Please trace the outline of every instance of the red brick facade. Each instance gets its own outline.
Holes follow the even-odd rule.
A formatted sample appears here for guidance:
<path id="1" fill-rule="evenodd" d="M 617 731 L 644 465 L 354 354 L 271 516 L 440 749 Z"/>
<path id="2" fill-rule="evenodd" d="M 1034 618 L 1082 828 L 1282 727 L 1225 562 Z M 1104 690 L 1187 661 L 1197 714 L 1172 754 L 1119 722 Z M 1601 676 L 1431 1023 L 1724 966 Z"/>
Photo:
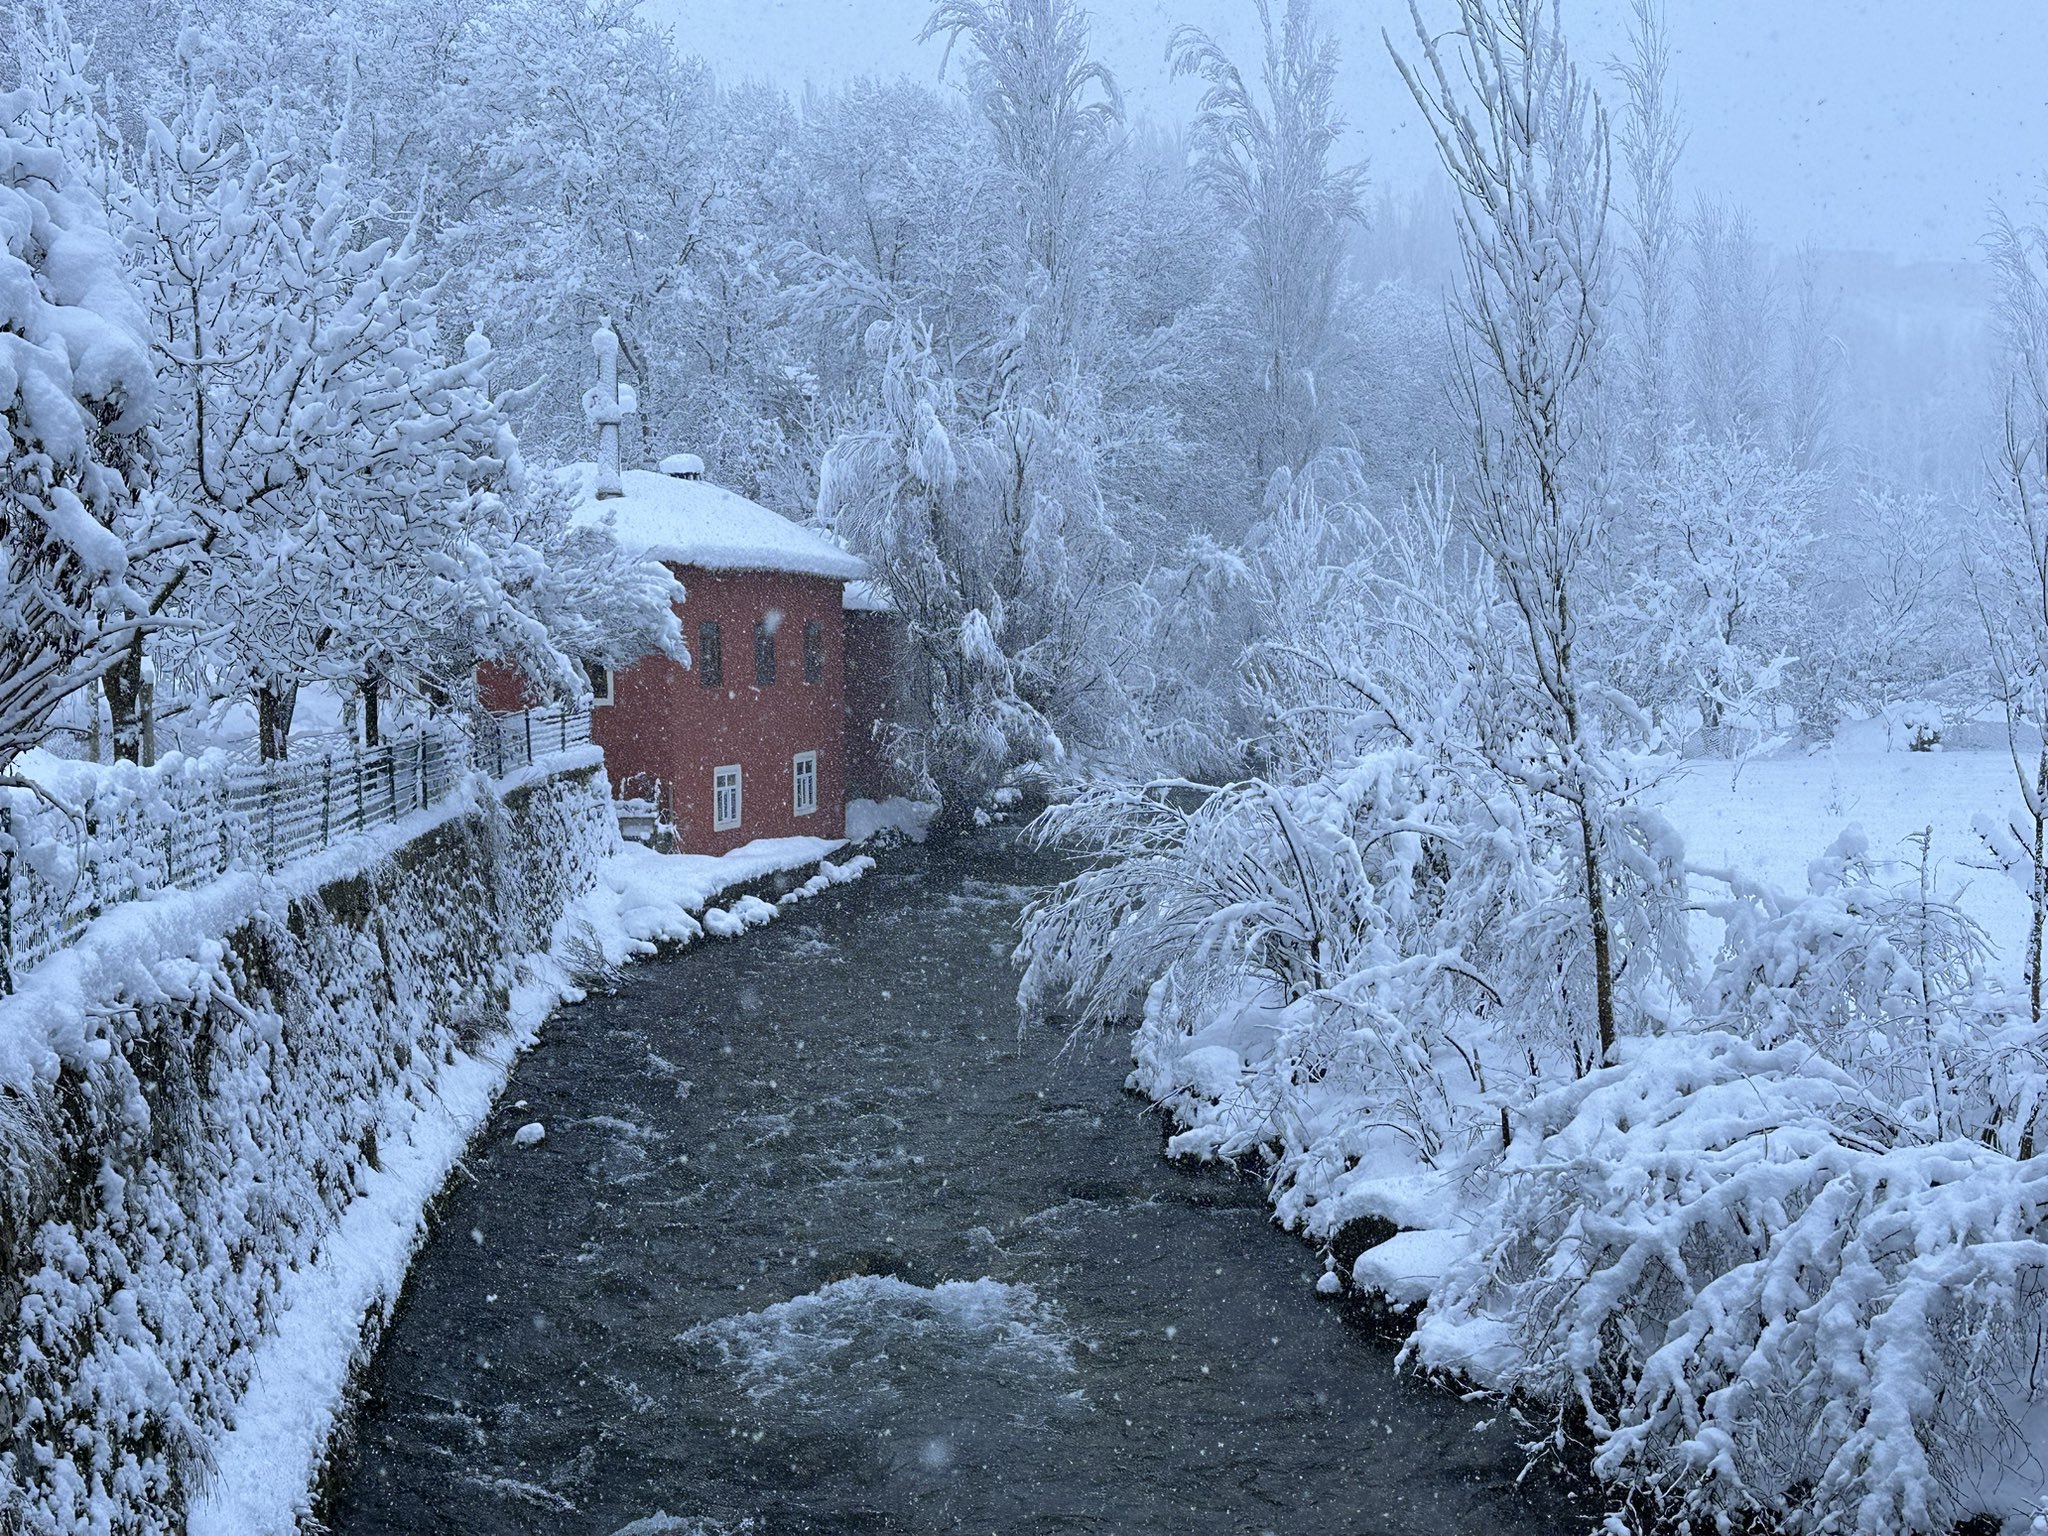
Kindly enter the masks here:
<path id="1" fill-rule="evenodd" d="M 842 582 L 835 579 L 768 572 L 714 572 L 678 566 L 688 596 L 679 610 L 694 664 L 689 670 L 657 655 L 613 675 L 613 701 L 593 709 L 592 738 L 603 748 L 615 795 L 657 798 L 683 852 L 718 854 L 758 838 L 797 836 L 841 838 L 845 831 L 846 758 L 849 735 L 869 736 L 868 721 L 848 721 L 846 617 L 842 610 Z M 714 773 L 731 764 L 741 768 L 739 826 L 714 826 Z M 479 681 L 486 707 L 499 710 L 521 707 L 518 679 L 488 668 Z M 816 754 L 816 810 L 797 813 L 795 765 L 798 754 Z M 705 625 L 716 624 L 722 676 L 714 687 L 708 682 Z M 772 634 L 773 681 L 757 673 L 757 635 Z"/>
<path id="2" fill-rule="evenodd" d="M 849 798 L 884 799 L 898 791 L 881 730 L 900 713 L 897 698 L 897 643 L 900 626 L 894 614 L 871 611 L 850 611 L 845 614 L 847 728 L 845 774 Z"/>

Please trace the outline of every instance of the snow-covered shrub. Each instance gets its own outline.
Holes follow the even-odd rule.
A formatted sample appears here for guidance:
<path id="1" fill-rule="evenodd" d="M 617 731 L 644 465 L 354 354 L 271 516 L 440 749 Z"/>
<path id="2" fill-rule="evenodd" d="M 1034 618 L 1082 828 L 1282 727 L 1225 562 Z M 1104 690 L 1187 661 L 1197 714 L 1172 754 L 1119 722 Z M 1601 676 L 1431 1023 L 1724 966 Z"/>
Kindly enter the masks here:
<path id="1" fill-rule="evenodd" d="M 1810 867 L 1808 891 L 1790 896 L 1720 873 L 1729 895 L 1708 905 L 1724 922 L 1722 950 L 1689 1018 L 1664 1033 L 1621 1041 L 1607 1066 L 1518 1106 L 1506 1155 L 1470 1187 L 1485 1191 L 1455 1261 L 1429 1295 L 1411 1357 L 1553 1408 L 1561 1439 L 1580 1418 L 1594 1443 L 1594 1468 L 1638 1514 L 1658 1520 L 1771 1521 L 1797 1531 L 1935 1531 L 1999 1501 L 1986 1492 L 2028 1453 L 2020 1421 L 2048 1400 L 2048 1383 L 2030 1363 L 2048 1343 L 2048 1169 L 2032 1156 L 2042 1117 L 2042 1032 L 1984 981 L 1987 946 L 1978 930 L 1935 890 L 1927 854 L 1895 879 L 1853 828 Z"/>
<path id="2" fill-rule="evenodd" d="M 1099 787 L 1045 813 L 1038 832 L 1046 841 L 1118 854 L 1035 905 L 1025 920 L 1023 997 L 1035 1007 L 1083 1018 L 1114 1019 L 1144 1009 L 1140 1056 L 1195 1038 L 1226 1012 L 1259 1012 L 1265 1038 L 1245 1044 L 1251 1079 L 1226 1099 L 1204 1150 L 1231 1156 L 1272 1141 L 1282 1161 L 1315 1151 L 1288 1134 L 1291 1100 L 1319 1086 L 1384 1104 L 1386 1120 L 1428 1160 L 1443 1151 L 1458 1112 L 1440 1074 L 1450 1053 L 1445 1028 L 1478 1006 L 1489 986 L 1466 959 L 1445 899 L 1454 856 L 1441 799 L 1457 789 L 1418 754 L 1397 751 L 1358 761 L 1320 781 L 1293 790 L 1258 781 L 1205 792 L 1191 786 Z M 1205 1112 L 1216 1095 L 1198 1092 L 1188 1109 Z"/>
<path id="3" fill-rule="evenodd" d="M 1328 1232 L 1357 1214 L 1368 1182 L 1450 1169 L 1499 1146 L 1510 1105 L 1600 1059 L 1600 989 L 1585 870 L 1589 834 L 1600 852 L 1604 934 L 1615 946 L 1609 1001 L 1629 1032 L 1651 1026 L 1692 984 L 1681 919 L 1680 850 L 1667 825 L 1636 802 L 1638 760 L 1613 750 L 1583 753 L 1578 768 L 1600 784 L 1590 804 L 1558 779 L 1550 738 L 1532 729 L 1523 621 L 1456 522 L 1442 481 L 1390 516 L 1368 511 L 1358 490 L 1328 478 L 1275 486 L 1264 525 L 1273 555 L 1248 572 L 1263 641 L 1245 652 L 1245 690 L 1261 718 L 1260 777 L 1222 786 L 1181 781 L 1093 785 L 1040 819 L 1040 837 L 1097 862 L 1030 911 L 1020 951 L 1027 1008 L 1107 1021 L 1142 1014 L 1134 1084 L 1165 1104 L 1181 1126 L 1176 1154 L 1272 1159 L 1283 1219 Z"/>
<path id="4" fill-rule="evenodd" d="M 1582 933 L 1571 917 L 1577 889 L 1552 827 L 1509 787 L 1428 751 L 1396 747 L 1352 759 L 1303 784 L 1095 786 L 1040 818 L 1040 838 L 1100 860 L 1029 910 L 1018 956 L 1027 964 L 1020 995 L 1028 1008 L 1078 1019 L 1115 1020 L 1141 1013 L 1134 1083 L 1167 1105 L 1185 1129 L 1172 1143 L 1177 1154 L 1271 1159 L 1283 1218 L 1319 1230 L 1343 1215 L 1314 1210 L 1355 1180 L 1402 1168 L 1443 1169 L 1498 1141 L 1509 1104 L 1592 1064 Z M 1616 901 L 1615 923 L 1642 955 L 1630 1018 L 1647 1003 L 1666 916 L 1655 901 Z M 1669 887 L 1668 850 L 1647 820 L 1628 847 L 1657 890 Z"/>
<path id="5" fill-rule="evenodd" d="M 2024 1156 L 2039 1140 L 2044 1033 L 1985 981 L 1991 948 L 1978 927 L 1936 888 L 1923 841 L 1919 865 L 1895 880 L 1871 857 L 1864 835 L 1852 826 L 1809 871 L 1809 891 L 1795 897 L 1725 875 L 1733 894 L 1711 907 L 1725 921 L 1724 943 L 1699 1008 L 1699 1020 L 1765 1046 L 1802 1042 L 1865 1085 L 1884 1140 L 1935 1140 L 1966 1134 Z"/>
<path id="6" fill-rule="evenodd" d="M 1362 1215 L 1429 1230 L 1357 1277 L 1426 1304 L 1412 1357 L 1554 1411 L 1559 1442 L 1584 1423 L 1601 1473 L 1640 1514 L 1731 1530 L 1780 1521 L 1799 1531 L 1934 1531 L 1999 1501 L 1988 1491 L 2048 1422 L 2033 1364 L 2045 1345 L 2040 994 L 2026 1011 L 1987 982 L 1985 939 L 1937 887 L 1925 845 L 1917 869 L 1887 870 L 1847 838 L 1792 896 L 1727 875 L 1708 901 L 1670 828 L 1640 807 L 1658 727 L 1621 687 L 1660 666 L 1673 712 L 1762 727 L 1799 615 L 1784 567 L 1807 546 L 1817 494 L 1795 442 L 1669 462 L 1672 534 L 1697 543 L 1664 595 L 1671 644 L 1650 659 L 1640 619 L 1613 626 L 1605 560 L 1622 534 L 1592 361 L 1603 352 L 1605 132 L 1542 0 L 1458 0 L 1456 27 L 1420 33 L 1408 78 L 1460 194 L 1472 473 L 1391 521 L 1324 506 L 1316 483 L 1276 483 L 1261 530 L 1281 556 L 1245 572 L 1260 637 L 1239 663 L 1260 717 L 1246 782 L 1098 785 L 1044 815 L 1040 834 L 1092 863 L 1027 914 L 1022 1000 L 1037 1011 L 1106 1020 L 1138 1015 L 1133 1082 L 1173 1115 L 1175 1153 L 1267 1159 L 1281 1219 L 1323 1237 Z M 1692 949 L 1686 906 L 1717 915 L 1725 938 L 1709 965 Z M 2040 839 L 2015 820 L 2008 848 L 2041 890 Z"/>
<path id="7" fill-rule="evenodd" d="M 1582 1414 L 1595 1444 L 1594 1467 L 1646 1515 L 1720 1523 L 1765 1519 L 1798 1531 L 1939 1532 L 1979 1509 L 1979 1495 L 2030 1452 L 2019 1422 L 2048 1392 L 2037 1363 L 2048 1341 L 2048 1162 L 2015 1159 L 1971 1139 L 1887 1146 L 1881 1110 L 1865 1086 L 1800 1042 L 1763 1047 L 1719 1030 L 1622 1041 L 1614 1063 L 1531 1103 L 1464 1258 L 1440 1283 L 1409 1349 L 1411 1357 L 1547 1403 Z"/>
<path id="8" fill-rule="evenodd" d="M 1929 752 L 1938 749 L 1942 742 L 1946 726 L 1947 713 L 1938 703 L 1923 699 L 1913 699 L 1891 705 L 1884 710 L 1886 726 L 1910 751 Z"/>

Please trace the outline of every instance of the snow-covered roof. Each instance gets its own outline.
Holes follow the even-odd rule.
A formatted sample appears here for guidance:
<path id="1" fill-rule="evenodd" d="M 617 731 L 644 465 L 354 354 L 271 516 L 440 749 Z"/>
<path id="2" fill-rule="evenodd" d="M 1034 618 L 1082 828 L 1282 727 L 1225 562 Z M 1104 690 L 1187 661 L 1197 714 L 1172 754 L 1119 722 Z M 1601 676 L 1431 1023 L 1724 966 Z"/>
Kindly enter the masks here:
<path id="1" fill-rule="evenodd" d="M 848 583 L 842 591 L 842 608 L 846 611 L 861 612 L 892 613 L 896 611 L 896 605 L 890 593 L 878 583 L 868 580 L 855 580 Z"/>
<path id="2" fill-rule="evenodd" d="M 569 467 L 578 500 L 572 518 L 579 525 L 599 524 L 609 515 L 622 546 L 661 561 L 716 571 L 772 571 L 854 581 L 868 574 L 865 563 L 815 530 L 804 528 L 742 496 L 704 480 L 685 479 L 644 470 L 625 470 L 620 477 L 624 495 L 598 500 L 594 495 L 596 467 L 587 462 Z"/>

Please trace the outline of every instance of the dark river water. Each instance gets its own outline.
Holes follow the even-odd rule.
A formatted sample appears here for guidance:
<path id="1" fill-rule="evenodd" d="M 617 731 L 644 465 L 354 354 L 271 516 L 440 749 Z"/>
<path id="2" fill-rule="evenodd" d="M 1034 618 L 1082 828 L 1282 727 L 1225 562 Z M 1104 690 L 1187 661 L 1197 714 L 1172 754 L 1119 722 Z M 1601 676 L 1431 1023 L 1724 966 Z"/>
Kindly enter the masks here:
<path id="1" fill-rule="evenodd" d="M 1485 1533 L 1575 1531 L 1588 1524 L 1557 1483 L 1516 1484 L 1521 1459 L 1492 1411 L 1393 1373 L 1393 1351 L 1312 1293 L 1319 1258 L 1273 1226 L 1256 1180 L 1165 1164 L 1157 1121 L 1124 1090 L 1126 1038 L 1080 1043 L 1018 1024 L 1008 954 L 1020 905 L 1050 869 L 992 837 L 945 851 L 892 852 L 868 879 L 791 909 L 773 926 L 631 970 L 619 991 L 557 1015 L 459 1175 L 368 1376 L 353 1434 L 339 1453 L 322 1516 L 337 1533 L 589 1533 L 593 1536 L 910 1532 Z M 522 1148 L 512 1132 L 537 1119 L 546 1140 Z"/>

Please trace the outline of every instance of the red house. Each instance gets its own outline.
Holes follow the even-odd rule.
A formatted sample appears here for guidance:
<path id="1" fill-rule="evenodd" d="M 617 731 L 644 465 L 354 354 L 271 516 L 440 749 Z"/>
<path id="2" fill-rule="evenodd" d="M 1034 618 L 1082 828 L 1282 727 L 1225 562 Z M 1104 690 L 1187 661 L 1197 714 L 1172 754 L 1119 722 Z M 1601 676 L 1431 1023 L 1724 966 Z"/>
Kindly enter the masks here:
<path id="1" fill-rule="evenodd" d="M 654 800 L 681 850 L 716 855 L 758 838 L 845 835 L 849 735 L 863 747 L 873 737 L 872 720 L 849 720 L 846 585 L 866 574 L 863 563 L 821 535 L 703 479 L 701 462 L 690 455 L 664 460 L 662 471 L 617 471 L 617 493 L 599 497 L 600 469 L 584 463 L 576 522 L 610 519 L 622 546 L 662 561 L 680 578 L 687 595 L 679 610 L 693 663 L 688 669 L 661 655 L 594 677 L 593 739 L 602 747 L 616 795 Z M 487 708 L 515 708 L 522 702 L 518 678 L 489 670 L 480 681 Z"/>
<path id="2" fill-rule="evenodd" d="M 591 338 L 599 376 L 584 405 L 597 434 L 597 462 L 574 466 L 580 483 L 572 521 L 610 524 L 622 548 L 666 563 L 686 589 L 679 613 L 693 664 L 688 669 L 659 654 L 593 677 L 592 739 L 603 749 L 615 795 L 653 801 L 681 850 L 718 855 L 760 837 L 844 837 L 848 794 L 886 794 L 888 775 L 876 742 L 892 698 L 894 627 L 885 603 L 876 603 L 863 562 L 826 538 L 703 478 L 703 461 L 690 454 L 663 459 L 659 471 L 620 470 L 619 423 L 634 407 L 632 391 L 617 380 L 619 344 L 607 321 Z M 515 709 L 527 702 L 518 675 L 486 667 L 478 682 L 487 709 Z"/>

